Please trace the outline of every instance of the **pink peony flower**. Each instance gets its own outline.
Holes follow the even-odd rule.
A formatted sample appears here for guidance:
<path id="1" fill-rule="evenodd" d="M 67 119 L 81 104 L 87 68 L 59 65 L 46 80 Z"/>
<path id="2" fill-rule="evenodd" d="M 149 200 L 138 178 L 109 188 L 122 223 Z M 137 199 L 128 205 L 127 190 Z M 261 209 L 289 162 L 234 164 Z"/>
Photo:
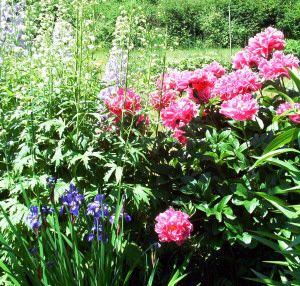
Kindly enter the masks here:
<path id="1" fill-rule="evenodd" d="M 206 72 L 200 69 L 196 69 L 194 72 L 190 73 L 189 82 L 189 84 L 191 84 L 193 88 L 200 92 L 204 89 L 208 87 L 213 87 L 216 81 L 216 77 L 214 76 L 212 72 Z"/>
<path id="2" fill-rule="evenodd" d="M 268 58 L 274 49 L 280 51 L 280 50 L 284 50 L 285 41 L 284 40 L 284 34 L 280 31 L 271 27 L 269 27 L 264 31 L 260 33 L 259 33 L 254 37 L 249 39 L 248 46 L 249 52 L 250 50 L 252 54 L 259 56 L 263 56 L 266 58 Z"/>
<path id="3" fill-rule="evenodd" d="M 257 65 L 258 65 L 261 59 L 260 57 L 254 54 L 246 47 L 246 49 L 239 52 L 234 56 L 232 58 L 232 64 L 234 69 L 240 69 L 246 67 L 253 67 L 255 63 Z"/>
<path id="4" fill-rule="evenodd" d="M 189 220 L 189 215 L 180 211 L 176 211 L 171 208 L 160 214 L 155 219 L 157 222 L 155 226 L 155 231 L 158 235 L 160 242 L 169 242 L 173 241 L 179 246 L 186 240 L 190 237 L 190 234 L 193 230 L 193 226 Z"/>
<path id="5" fill-rule="evenodd" d="M 163 109 L 167 107 L 174 101 L 177 99 L 177 95 L 176 91 L 172 90 L 167 90 L 164 92 L 162 92 L 161 99 L 161 109 Z M 151 93 L 150 98 L 150 103 L 154 108 L 158 110 L 160 105 L 160 92 L 158 91 L 154 91 L 156 92 Z"/>
<path id="6" fill-rule="evenodd" d="M 162 87 L 162 77 L 163 79 L 163 91 L 169 90 L 172 89 L 181 92 L 186 89 L 189 83 L 189 76 L 190 72 L 189 71 L 185 71 L 181 72 L 179 70 L 175 69 L 170 69 L 167 74 L 165 72 L 164 79 L 162 75 L 161 76 L 157 81 L 157 86 L 160 91 Z"/>
<path id="7" fill-rule="evenodd" d="M 222 65 L 217 62 L 213 61 L 215 62 L 213 62 L 207 66 L 202 69 L 203 72 L 211 72 L 214 76 L 218 78 L 219 77 L 220 77 L 225 73 L 225 69 Z"/>
<path id="8" fill-rule="evenodd" d="M 287 102 L 286 103 L 280 104 L 281 105 L 277 108 L 276 113 L 278 115 L 280 115 L 287 111 L 292 110 L 293 110 L 291 103 Z M 287 116 L 293 121 L 297 123 L 300 123 L 300 103 L 294 103 L 295 108 L 298 109 L 298 114 L 293 114 Z"/>
<path id="9" fill-rule="evenodd" d="M 209 102 L 210 99 L 214 97 L 214 94 L 212 93 L 213 89 L 214 88 L 208 87 L 203 88 L 201 91 L 198 91 L 194 89 L 189 87 L 186 91 L 190 99 L 196 103 L 201 104 L 202 104 L 205 102 Z"/>
<path id="10" fill-rule="evenodd" d="M 239 95 L 228 101 L 224 102 L 221 106 L 220 113 L 230 118 L 241 121 L 243 120 L 252 119 L 254 118 L 254 116 L 258 110 L 257 100 L 252 98 L 251 94 L 242 94 L 244 95 Z"/>
<path id="11" fill-rule="evenodd" d="M 124 103 L 125 94 L 125 90 L 124 88 L 120 88 L 117 93 L 116 95 L 112 95 L 108 98 L 105 101 L 106 106 L 109 108 L 110 112 L 114 114 L 119 117 L 121 117 Z M 141 99 L 139 95 L 135 95 L 131 89 L 128 89 L 126 95 L 125 108 L 124 106 L 125 113 L 132 114 L 134 114 L 141 109 L 140 101 Z"/>
<path id="12" fill-rule="evenodd" d="M 172 136 L 173 138 L 177 138 L 180 143 L 184 146 L 185 146 L 188 140 L 185 136 L 184 137 L 185 132 L 179 129 L 175 130 L 175 131 Z"/>
<path id="13" fill-rule="evenodd" d="M 240 94 L 247 94 L 259 90 L 261 87 L 260 78 L 253 72 L 249 69 L 240 69 L 222 77 L 216 82 L 213 92 L 213 96 L 220 95 L 221 99 L 225 101 L 229 100 Z"/>
<path id="14" fill-rule="evenodd" d="M 192 118 L 194 118 L 197 114 L 198 110 L 195 106 L 192 101 L 186 98 L 180 98 L 179 100 L 174 102 L 167 108 L 161 110 L 161 115 L 162 121 L 164 126 L 168 127 L 172 130 L 174 130 L 184 126 L 190 122 Z"/>
<path id="15" fill-rule="evenodd" d="M 270 61 L 264 60 L 261 61 L 258 67 L 259 68 L 259 72 L 263 77 L 264 80 L 273 79 L 273 80 L 278 78 L 281 76 L 285 76 L 289 78 L 290 78 L 288 72 L 285 67 L 291 68 L 294 67 L 299 68 L 299 59 L 290 54 L 286 55 L 285 55 L 281 52 L 275 52 L 273 55 L 272 59 Z"/>

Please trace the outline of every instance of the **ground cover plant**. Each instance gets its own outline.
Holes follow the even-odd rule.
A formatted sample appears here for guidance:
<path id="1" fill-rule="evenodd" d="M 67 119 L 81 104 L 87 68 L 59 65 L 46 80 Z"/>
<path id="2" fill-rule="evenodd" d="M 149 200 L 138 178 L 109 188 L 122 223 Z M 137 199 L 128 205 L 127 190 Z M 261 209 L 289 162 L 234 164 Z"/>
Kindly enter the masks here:
<path id="1" fill-rule="evenodd" d="M 7 1 L 1 1 L 0 130 L 1 141 L 0 150 L 0 285 L 259 285 L 299 285 L 299 220 L 300 144 L 299 59 L 291 53 L 293 45 L 286 51 L 286 40 L 282 31 L 270 26 L 252 34 L 244 47 L 236 51 L 230 60 L 201 52 L 194 57 L 186 55 L 180 59 L 168 59 L 169 54 L 176 53 L 176 43 L 170 43 L 170 27 L 149 25 L 146 11 L 134 1 L 115 11 L 118 16 L 112 33 L 109 54 L 102 58 L 97 36 L 108 2 L 83 0 L 65 1 Z"/>

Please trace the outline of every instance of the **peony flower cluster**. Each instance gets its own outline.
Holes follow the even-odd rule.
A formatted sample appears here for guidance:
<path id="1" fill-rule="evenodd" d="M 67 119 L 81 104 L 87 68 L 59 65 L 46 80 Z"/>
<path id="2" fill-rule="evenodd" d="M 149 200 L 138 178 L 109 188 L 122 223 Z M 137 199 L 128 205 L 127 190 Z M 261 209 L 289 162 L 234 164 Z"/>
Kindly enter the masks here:
<path id="1" fill-rule="evenodd" d="M 297 68 L 299 68 L 299 59 L 290 54 L 286 55 L 280 52 L 275 52 L 273 55 L 272 59 L 270 61 L 264 60 L 261 61 L 258 66 L 259 70 L 259 72 L 263 77 L 264 81 L 265 80 L 273 79 L 274 80 L 278 78 L 283 75 L 289 78 L 290 78 L 288 72 L 285 67 L 292 68 L 293 66 Z"/>
<path id="2" fill-rule="evenodd" d="M 207 66 L 202 69 L 204 73 L 205 72 L 209 72 L 213 73 L 214 76 L 218 78 L 219 77 L 221 77 L 224 73 L 225 75 L 225 68 L 220 64 L 214 61 L 215 62 L 213 62 Z"/>
<path id="3" fill-rule="evenodd" d="M 189 215 L 180 211 L 176 211 L 171 208 L 164 212 L 158 215 L 155 220 L 157 221 L 155 227 L 155 231 L 158 235 L 160 242 L 169 242 L 173 241 L 179 246 L 186 240 L 190 237 L 190 234 L 193 230 L 193 226 L 189 220 Z"/>
<path id="4" fill-rule="evenodd" d="M 274 49 L 278 51 L 284 50 L 285 41 L 284 40 L 284 34 L 280 31 L 274 28 L 270 27 L 269 27 L 264 31 L 260 33 L 259 33 L 254 37 L 249 39 L 248 45 L 248 49 L 250 50 L 252 54 L 265 57 L 266 58 L 268 58 L 271 54 Z"/>
<path id="5" fill-rule="evenodd" d="M 215 96 L 220 95 L 220 98 L 225 101 L 228 100 L 233 99 L 235 96 L 243 94 L 248 94 L 252 92 L 258 91 L 262 86 L 259 78 L 256 74 L 249 69 L 243 69 L 232 72 L 220 78 L 216 83 L 214 88 L 214 92 Z"/>
<path id="6" fill-rule="evenodd" d="M 297 123 L 300 123 L 300 103 L 294 103 L 295 110 L 292 106 L 291 103 L 287 102 L 286 103 L 280 104 L 281 105 L 277 108 L 276 113 L 278 115 L 280 115 L 288 111 L 293 111 L 294 113 L 296 108 L 298 114 L 289 114 L 292 112 L 289 112 L 288 117 L 293 121 Z"/>
<path id="7" fill-rule="evenodd" d="M 289 78 L 289 74 L 285 67 L 291 68 L 294 67 L 299 68 L 299 59 L 291 55 L 285 55 L 280 51 L 284 50 L 285 41 L 284 40 L 284 35 L 282 32 L 270 27 L 264 31 L 258 34 L 254 38 L 249 39 L 248 46 L 243 50 L 237 53 L 232 59 L 233 68 L 238 69 L 246 67 L 252 67 L 257 66 L 259 70 L 259 74 L 262 75 L 264 81 L 266 80 L 273 79 L 273 80 L 277 79 L 281 76 L 285 76 Z M 276 50 L 273 54 L 271 53 Z"/>
<path id="8" fill-rule="evenodd" d="M 159 108 L 160 107 L 162 109 L 169 107 L 170 104 L 177 99 L 177 92 L 173 90 L 167 90 L 165 91 L 160 92 L 158 91 L 154 91 L 150 96 L 150 103 L 157 111 Z"/>
<path id="9" fill-rule="evenodd" d="M 126 101 L 125 98 L 125 90 L 124 88 L 120 88 L 115 95 L 113 94 L 108 98 L 105 101 L 106 106 L 109 108 L 110 112 L 114 114 L 119 118 L 122 116 L 123 107 L 124 107 L 125 113 L 133 115 L 134 114 L 140 110 L 141 106 L 140 102 L 141 100 L 140 96 L 135 94 L 134 93 L 131 89 L 128 89 L 126 93 Z M 124 99 L 125 101 L 125 107 L 124 104 Z"/>
<path id="10" fill-rule="evenodd" d="M 170 90 L 174 90 L 179 92 L 183 92 L 187 87 L 189 83 L 189 79 L 190 73 L 189 71 L 185 71 L 181 72 L 179 70 L 175 69 L 170 69 L 168 73 L 166 73 L 160 77 L 157 81 L 157 87 L 160 91 L 163 87 L 163 91 Z"/>
<path id="11" fill-rule="evenodd" d="M 239 51 L 236 55 L 232 57 L 232 65 L 234 69 L 240 69 L 246 67 L 253 67 L 255 64 L 258 65 L 260 61 L 260 57 L 252 53 L 251 52 L 248 48 L 245 48 L 245 50 Z"/>
<path id="12" fill-rule="evenodd" d="M 170 106 L 167 108 L 161 110 L 161 116 L 164 126 L 168 127 L 173 131 L 188 124 L 197 114 L 198 110 L 191 100 L 190 100 L 186 98 L 180 98 L 179 100 L 172 102 Z"/>
<path id="13" fill-rule="evenodd" d="M 257 101 L 256 99 L 252 98 L 251 94 L 242 94 L 244 95 L 239 95 L 230 100 L 229 100 L 225 102 L 221 105 L 220 113 L 230 118 L 241 121 L 249 119 L 253 120 L 255 115 L 258 110 L 258 106 Z"/>

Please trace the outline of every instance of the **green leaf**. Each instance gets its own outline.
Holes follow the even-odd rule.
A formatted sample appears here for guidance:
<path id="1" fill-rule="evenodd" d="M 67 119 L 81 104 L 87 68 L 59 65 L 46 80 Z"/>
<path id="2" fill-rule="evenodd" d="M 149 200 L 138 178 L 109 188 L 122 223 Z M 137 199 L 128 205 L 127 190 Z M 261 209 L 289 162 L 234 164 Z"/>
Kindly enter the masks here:
<path id="1" fill-rule="evenodd" d="M 291 219 L 297 217 L 297 215 L 296 213 L 291 211 L 288 209 L 289 205 L 284 201 L 275 196 L 268 195 L 264 193 L 258 192 L 255 193 L 268 201 L 280 211 L 287 217 Z"/>
<path id="2" fill-rule="evenodd" d="M 140 202 L 143 202 L 149 205 L 150 205 L 149 198 L 149 196 L 153 196 L 153 195 L 149 188 L 144 187 L 139 185 L 138 185 L 133 188 L 131 195 L 132 196 L 136 206 L 138 207 L 140 204 Z"/>
<path id="3" fill-rule="evenodd" d="M 290 76 L 292 80 L 293 80 L 297 87 L 298 91 L 300 91 L 300 79 L 293 73 L 291 69 L 287 68 L 285 69 L 287 69 Z"/>
<path id="4" fill-rule="evenodd" d="M 247 210 L 250 214 L 254 211 L 256 207 L 260 205 L 259 201 L 255 198 L 250 201 L 246 200 L 245 202 L 244 200 L 244 205 Z"/>
<path id="5" fill-rule="evenodd" d="M 270 158 L 283 153 L 292 152 L 300 153 L 300 151 L 292 148 L 284 148 L 276 150 L 275 150 L 263 155 L 263 156 L 259 158 L 249 170 L 249 171 L 253 169 L 262 163 L 266 161 Z M 253 157 L 256 158 L 258 157 Z"/>
<path id="6" fill-rule="evenodd" d="M 115 174 L 116 180 L 116 184 L 118 184 L 121 180 L 123 172 L 123 168 L 120 166 L 119 165 L 116 169 Z"/>
<path id="7" fill-rule="evenodd" d="M 286 130 L 284 130 L 284 132 L 275 138 L 265 149 L 263 153 L 263 155 L 264 155 L 275 150 L 288 143 L 297 139 L 299 135 L 300 129 L 300 128 L 290 128 Z"/>
<path id="8" fill-rule="evenodd" d="M 221 201 L 217 204 L 215 205 L 214 210 L 215 208 L 218 212 L 222 212 L 223 209 L 227 204 L 232 197 L 232 195 L 228 195 L 224 197 L 223 197 Z"/>

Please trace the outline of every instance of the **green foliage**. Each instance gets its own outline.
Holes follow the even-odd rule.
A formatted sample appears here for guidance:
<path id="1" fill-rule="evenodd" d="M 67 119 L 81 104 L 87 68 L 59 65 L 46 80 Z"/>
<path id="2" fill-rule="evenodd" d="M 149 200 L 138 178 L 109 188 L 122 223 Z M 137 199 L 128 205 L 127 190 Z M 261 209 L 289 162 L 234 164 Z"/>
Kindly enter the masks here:
<path id="1" fill-rule="evenodd" d="M 288 39 L 285 41 L 287 42 L 286 45 L 284 52 L 284 53 L 288 54 L 292 54 L 299 58 L 300 56 L 300 40 L 296 40 Z"/>
<path id="2" fill-rule="evenodd" d="M 217 97 L 199 107 L 199 116 L 182 128 L 189 140 L 185 148 L 160 123 L 160 117 L 149 106 L 149 95 L 156 87 L 157 76 L 166 71 L 166 50 L 163 42 L 170 44 L 175 41 L 185 46 L 228 45 L 228 1 L 142 1 L 140 9 L 128 1 L 107 1 L 96 5 L 78 0 L 76 10 L 66 1 L 49 2 L 66 6 L 62 16 L 52 5 L 48 10 L 37 2 L 37 12 L 56 16 L 45 26 L 41 18 L 34 36 L 45 37 L 37 51 L 19 56 L 18 49 L 3 53 L 4 59 L 0 69 L 0 213 L 1 283 L 5 285 L 56 285 L 63 282 L 68 285 L 174 285 L 178 283 L 212 285 L 247 285 L 246 276 L 258 282 L 256 276 L 269 281 L 299 279 L 299 217 L 299 127 L 288 118 L 289 112 L 276 117 L 276 109 L 283 101 L 299 102 L 300 79 L 289 70 L 292 81 L 283 81 L 291 90 L 284 87 L 281 82 L 266 82 L 261 92 L 255 95 L 261 107 L 254 120 L 241 121 L 229 120 L 220 114 L 220 99 Z M 120 119 L 109 115 L 105 104 L 97 99 L 97 95 L 103 88 L 103 69 L 95 54 L 94 45 L 110 45 L 117 15 L 123 10 L 123 37 L 119 37 L 121 48 L 128 50 L 130 66 L 126 66 L 127 81 L 125 85 L 141 95 L 142 110 L 136 114 L 124 113 Z M 84 210 L 74 224 L 69 214 L 63 217 L 58 214 L 60 198 L 70 182 L 74 183 L 85 196 L 85 208 L 97 193 L 105 194 L 110 207 L 116 206 L 115 217 L 120 217 L 122 205 L 133 219 L 129 226 L 116 218 L 114 224 L 103 226 L 108 235 L 108 244 L 94 240 L 90 245 L 86 241 L 86 236 L 93 223 Z M 244 45 L 247 39 L 263 27 L 270 25 L 279 26 L 279 5 L 269 1 L 231 1 L 234 45 Z M 155 217 L 170 206 L 188 213 L 194 228 L 191 239 L 179 247 L 173 243 L 165 244 L 158 251 L 153 245 L 158 239 L 154 230 Z M 50 200 L 55 211 L 49 218 L 49 225 L 37 235 L 29 231 L 24 222 L 29 205 L 49 204 Z M 76 32 L 68 55 L 54 49 L 51 31 L 58 16 L 68 19 Z M 169 67 L 185 70 L 201 68 L 216 59 L 199 56 L 169 63 Z M 286 1 L 279 1 L 293 28 L 296 24 Z M 46 187 L 47 176 L 58 176 L 58 181 L 52 193 Z M 39 248 L 36 258 L 27 250 L 33 247 Z M 149 114 L 149 125 L 137 120 Z M 147 21 L 140 21 L 139 14 L 146 14 Z M 263 263 L 262 259 L 273 261 L 274 265 Z M 223 66 L 230 70 L 230 65 L 224 61 Z M 292 38 L 298 32 L 287 32 Z M 118 11 L 119 3 L 125 6 Z M 184 91 L 179 96 L 187 97 Z M 163 28 L 168 25 L 167 33 Z"/>
<path id="3" fill-rule="evenodd" d="M 228 62 L 217 60 L 215 58 L 207 56 L 198 56 L 191 58 L 192 57 L 188 57 L 178 60 L 174 60 L 170 62 L 168 66 L 171 68 L 175 68 L 181 70 L 181 71 L 185 70 L 189 70 L 192 71 L 196 69 L 200 69 L 208 65 L 214 61 L 216 61 L 223 65 L 227 70 L 231 70 L 231 64 Z"/>

